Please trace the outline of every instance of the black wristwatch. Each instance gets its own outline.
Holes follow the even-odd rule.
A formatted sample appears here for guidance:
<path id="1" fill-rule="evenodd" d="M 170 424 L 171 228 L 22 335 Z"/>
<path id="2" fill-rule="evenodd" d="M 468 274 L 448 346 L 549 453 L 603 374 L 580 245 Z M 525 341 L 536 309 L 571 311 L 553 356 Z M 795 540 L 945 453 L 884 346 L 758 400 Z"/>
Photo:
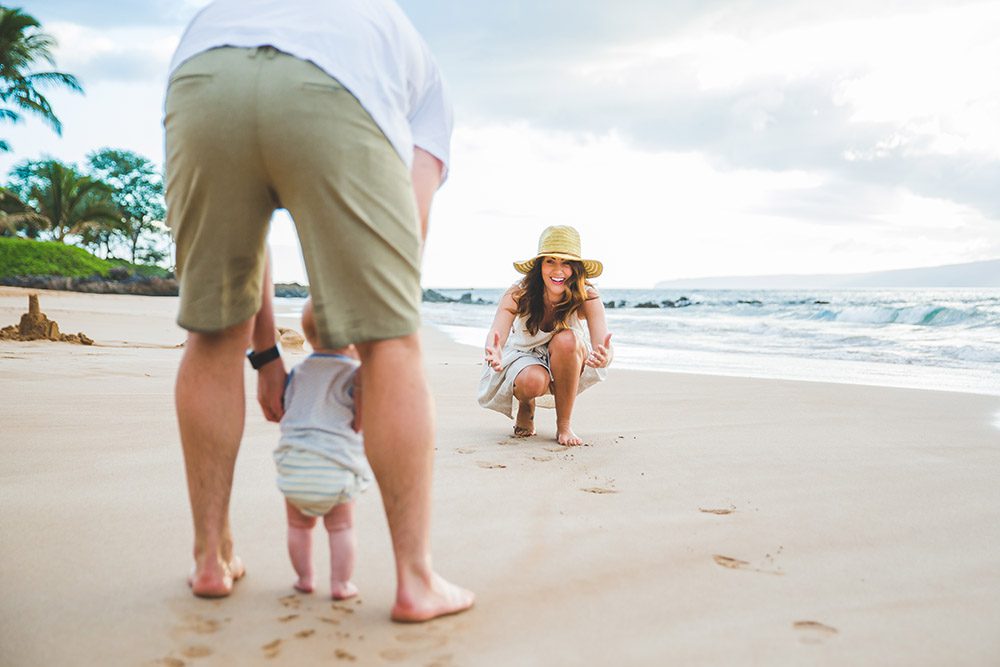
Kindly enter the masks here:
<path id="1" fill-rule="evenodd" d="M 280 350 L 277 344 L 272 347 L 258 352 L 253 351 L 252 349 L 247 352 L 247 357 L 254 370 L 259 370 L 264 366 L 269 363 L 280 358 Z"/>

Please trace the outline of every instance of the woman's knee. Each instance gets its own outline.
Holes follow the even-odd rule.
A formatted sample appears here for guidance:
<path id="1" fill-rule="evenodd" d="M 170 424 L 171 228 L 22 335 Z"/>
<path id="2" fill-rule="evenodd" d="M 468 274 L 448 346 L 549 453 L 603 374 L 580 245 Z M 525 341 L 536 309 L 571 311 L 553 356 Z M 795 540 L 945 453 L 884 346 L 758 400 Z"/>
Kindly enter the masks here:
<path id="1" fill-rule="evenodd" d="M 549 344 L 549 349 L 550 357 L 558 359 L 570 358 L 574 356 L 578 357 L 582 357 L 583 353 L 583 346 L 574 332 L 570 330 L 565 330 L 553 336 Z"/>
<path id="2" fill-rule="evenodd" d="M 532 365 L 520 372 L 515 379 L 514 386 L 514 390 L 515 396 L 521 400 L 526 400 L 543 395 L 547 391 L 550 378 L 544 367 L 536 365 Z"/>

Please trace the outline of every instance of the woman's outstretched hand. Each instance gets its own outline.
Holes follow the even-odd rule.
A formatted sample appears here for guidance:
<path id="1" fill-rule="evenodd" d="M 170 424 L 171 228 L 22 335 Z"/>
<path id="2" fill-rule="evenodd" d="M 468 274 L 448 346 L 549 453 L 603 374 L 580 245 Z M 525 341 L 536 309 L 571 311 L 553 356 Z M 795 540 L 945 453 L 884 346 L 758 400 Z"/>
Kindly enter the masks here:
<path id="1" fill-rule="evenodd" d="M 602 345 L 598 345 L 589 355 L 585 362 L 586 365 L 595 368 L 602 368 L 607 367 L 611 360 L 610 349 L 610 345 L 612 334 L 608 332 Z"/>
<path id="2" fill-rule="evenodd" d="M 502 355 L 500 345 L 500 338 L 499 333 L 494 332 L 492 345 L 487 345 L 485 349 L 485 363 L 490 366 L 493 370 L 498 372 L 502 370 Z"/>

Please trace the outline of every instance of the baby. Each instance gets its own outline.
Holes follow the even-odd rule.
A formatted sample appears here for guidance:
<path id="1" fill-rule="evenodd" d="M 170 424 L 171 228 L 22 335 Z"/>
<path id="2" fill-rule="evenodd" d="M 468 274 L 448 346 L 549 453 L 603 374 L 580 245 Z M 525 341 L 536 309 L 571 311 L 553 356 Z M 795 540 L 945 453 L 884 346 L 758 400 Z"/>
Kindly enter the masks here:
<path id="1" fill-rule="evenodd" d="M 322 517 L 329 536 L 332 597 L 337 600 L 349 598 L 357 594 L 357 588 L 350 580 L 354 566 L 356 539 L 353 527 L 354 499 L 371 484 L 373 476 L 365 455 L 360 430 L 360 386 L 355 382 L 360 364 L 353 346 L 326 350 L 319 342 L 310 299 L 303 310 L 302 324 L 305 337 L 315 351 L 290 372 L 284 396 L 285 412 L 280 424 L 280 442 L 274 453 L 278 487 L 285 496 L 288 526 L 288 552 L 298 578 L 293 588 L 309 594 L 314 588 L 312 564 L 311 534 L 318 517 Z"/>

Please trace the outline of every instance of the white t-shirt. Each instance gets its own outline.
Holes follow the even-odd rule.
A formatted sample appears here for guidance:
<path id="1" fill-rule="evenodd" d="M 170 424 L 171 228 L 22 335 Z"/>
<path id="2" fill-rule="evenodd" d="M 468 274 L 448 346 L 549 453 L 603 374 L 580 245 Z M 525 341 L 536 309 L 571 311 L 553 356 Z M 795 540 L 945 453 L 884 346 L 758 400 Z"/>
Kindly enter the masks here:
<path id="1" fill-rule="evenodd" d="M 207 50 L 221 46 L 254 47 L 267 45 L 315 64 L 336 79 L 357 98 L 389 140 L 408 168 L 412 165 L 414 144 L 434 155 L 448 167 L 453 120 L 451 106 L 438 68 L 426 44 L 400 8 L 391 0 L 215 0 L 196 15 L 183 35 L 170 65 L 170 73 L 191 57 Z"/>

